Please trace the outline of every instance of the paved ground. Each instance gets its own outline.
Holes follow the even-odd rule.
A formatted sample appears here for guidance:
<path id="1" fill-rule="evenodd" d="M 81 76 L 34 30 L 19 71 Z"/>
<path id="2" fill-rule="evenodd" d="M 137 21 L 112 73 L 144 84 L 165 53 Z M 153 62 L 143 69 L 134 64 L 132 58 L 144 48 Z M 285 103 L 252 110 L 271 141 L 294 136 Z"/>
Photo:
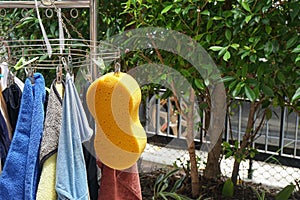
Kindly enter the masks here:
<path id="1" fill-rule="evenodd" d="M 240 176 L 242 180 L 246 181 L 250 181 L 273 187 L 284 187 L 290 183 L 293 183 L 295 179 L 300 179 L 300 169 L 275 164 L 271 164 L 258 161 L 253 161 L 253 177 L 251 180 L 247 178 L 248 174 L 249 163 L 250 162 L 246 161 L 241 163 L 240 172 Z M 149 144 L 148 143 L 144 152 L 141 157 L 141 170 L 146 171 L 152 170 L 159 167 L 172 165 L 176 162 L 178 166 L 183 163 L 190 158 L 187 151 L 174 149 L 165 147 L 161 147 Z M 232 169 L 233 163 L 233 159 L 223 159 L 221 163 L 221 170 L 224 175 L 230 177 Z M 200 164 L 200 168 L 204 169 L 205 165 L 204 164 L 207 158 L 207 153 L 203 152 L 197 151 L 197 155 L 201 158 Z"/>

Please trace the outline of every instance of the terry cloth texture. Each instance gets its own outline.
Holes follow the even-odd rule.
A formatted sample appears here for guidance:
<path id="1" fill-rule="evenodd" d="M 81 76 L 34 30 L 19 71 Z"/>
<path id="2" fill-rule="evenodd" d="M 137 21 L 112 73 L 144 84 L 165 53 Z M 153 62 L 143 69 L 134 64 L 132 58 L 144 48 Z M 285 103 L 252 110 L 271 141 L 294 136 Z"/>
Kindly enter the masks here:
<path id="1" fill-rule="evenodd" d="M 64 199 L 89 200 L 89 193 L 88 189 L 86 169 L 82 147 L 82 143 L 89 140 L 93 133 L 92 129 L 90 128 L 84 111 L 80 99 L 73 82 L 72 78 L 68 72 L 66 78 L 66 84 L 63 102 L 62 127 L 59 138 L 58 152 L 57 157 L 56 182 L 56 190 L 58 195 L 58 199 Z"/>
<path id="2" fill-rule="evenodd" d="M 20 105 L 22 94 L 22 92 L 18 85 L 15 83 L 13 83 L 5 89 L 4 90 L 2 93 L 7 106 L 8 117 L 9 117 L 10 124 L 12 128 L 12 134 L 14 133 L 18 117 L 19 113 Z"/>
<path id="3" fill-rule="evenodd" d="M 27 78 L 25 82 L 24 90 L 21 101 L 20 111 L 15 132 L 0 180 L 0 199 L 19 200 L 35 199 L 38 177 L 39 168 L 38 161 L 38 155 L 40 144 L 40 140 L 43 132 L 44 112 L 43 104 L 45 99 L 45 84 L 43 76 L 39 73 L 34 73 L 34 85 L 32 85 L 30 78 Z"/>
<path id="4" fill-rule="evenodd" d="M 62 98 L 61 94 L 59 94 L 55 86 L 56 82 L 55 80 L 51 85 L 50 92 L 48 99 L 48 103 L 46 112 L 46 116 L 44 126 L 44 130 L 42 139 L 41 144 L 39 159 L 40 159 L 40 165 L 42 166 L 45 160 L 55 153 L 57 152 L 59 137 L 59 135 L 61 130 L 62 118 Z"/>
<path id="5" fill-rule="evenodd" d="M 98 198 L 98 200 L 142 200 L 141 188 L 140 184 L 139 175 L 136 163 L 131 167 L 128 169 L 121 171 L 113 169 L 103 164 L 98 161 L 98 165 L 102 168 L 102 174 L 100 188 Z"/>
<path id="6" fill-rule="evenodd" d="M 61 130 L 62 118 L 62 94 L 59 94 L 55 86 L 57 81 L 54 81 L 51 86 L 50 91 L 44 126 L 44 130 L 42 138 L 41 146 L 40 151 L 40 165 L 42 169 L 40 180 L 38 187 L 37 196 L 37 200 L 56 200 L 57 196 L 55 188 L 56 178 L 56 166 L 57 152 L 59 136 Z"/>

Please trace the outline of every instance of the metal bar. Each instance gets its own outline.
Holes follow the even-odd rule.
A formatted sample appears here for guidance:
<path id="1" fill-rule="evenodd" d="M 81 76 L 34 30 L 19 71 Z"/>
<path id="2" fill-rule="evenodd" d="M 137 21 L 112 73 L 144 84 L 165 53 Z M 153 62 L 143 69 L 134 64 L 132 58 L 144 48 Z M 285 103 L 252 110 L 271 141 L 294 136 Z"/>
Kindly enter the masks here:
<path id="1" fill-rule="evenodd" d="M 296 120 L 295 121 L 296 125 L 295 130 L 295 136 L 294 151 L 294 156 L 297 156 L 297 149 L 298 143 L 297 145 L 298 141 L 298 133 L 299 121 L 299 117 L 300 116 L 296 115 Z"/>
<path id="2" fill-rule="evenodd" d="M 151 119 L 149 116 L 149 111 L 150 107 L 149 102 L 149 95 L 147 95 L 146 98 L 146 102 L 145 109 L 146 107 L 145 112 L 146 119 L 145 126 L 145 131 L 148 132 L 149 130 L 149 122 L 150 124 L 149 119 Z"/>
<path id="3" fill-rule="evenodd" d="M 58 8 L 89 8 L 90 6 L 90 0 L 66 0 L 67 1 L 54 1 L 55 6 Z M 35 8 L 35 1 L 0 1 L 0 8 Z M 46 6 L 41 3 L 41 1 L 38 1 L 38 7 L 43 8 L 48 8 L 52 6 Z M 93 0 L 91 0 L 91 1 L 95 1 Z"/>
<path id="4" fill-rule="evenodd" d="M 180 114 L 178 114 L 178 136 L 176 137 L 182 137 L 182 115 Z M 180 97 L 178 98 L 180 107 L 181 109 L 183 105 L 182 104 L 182 99 Z"/>
<path id="5" fill-rule="evenodd" d="M 280 131 L 279 143 L 279 147 L 280 151 L 279 150 L 279 155 L 282 155 L 283 154 L 284 142 L 284 135 L 285 129 L 284 124 L 285 126 L 286 111 L 286 107 L 284 107 L 281 112 Z"/>
<path id="6" fill-rule="evenodd" d="M 92 41 L 91 44 L 91 53 L 92 55 L 96 54 L 97 46 L 96 42 L 98 38 L 97 36 L 98 30 L 98 11 L 99 1 L 97 0 L 90 0 L 90 40 Z M 98 70 L 97 65 L 93 62 L 91 62 L 91 67 L 90 71 L 92 76 L 92 79 L 95 80 L 98 76 Z M 96 56 L 94 56 L 93 55 L 92 60 L 96 58 Z"/>
<path id="7" fill-rule="evenodd" d="M 265 152 L 269 151 L 268 150 L 268 142 L 269 128 L 269 121 L 270 120 L 266 121 L 266 127 L 265 142 Z"/>
<path id="8" fill-rule="evenodd" d="M 167 134 L 169 137 L 170 133 L 170 113 L 171 109 L 170 109 L 172 105 L 171 104 L 170 97 L 168 97 L 167 100 Z"/>
<path id="9" fill-rule="evenodd" d="M 160 133 L 160 98 L 157 98 L 156 101 L 156 106 L 155 110 L 156 108 L 155 119 L 155 131 L 157 135 Z"/>

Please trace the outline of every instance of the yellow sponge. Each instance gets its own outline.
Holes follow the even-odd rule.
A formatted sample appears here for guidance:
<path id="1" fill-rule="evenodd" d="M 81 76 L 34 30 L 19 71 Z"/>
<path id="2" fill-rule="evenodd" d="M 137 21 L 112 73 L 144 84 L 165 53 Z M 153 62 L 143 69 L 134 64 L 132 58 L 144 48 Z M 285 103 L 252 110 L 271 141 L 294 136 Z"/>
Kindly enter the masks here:
<path id="1" fill-rule="evenodd" d="M 94 142 L 96 153 L 100 160 L 106 165 L 112 168 L 121 170 L 132 166 L 138 159 L 146 146 L 147 140 L 146 134 L 139 120 L 138 111 L 141 99 L 141 92 L 138 84 L 134 78 L 127 74 L 121 72 L 119 73 L 109 73 L 101 77 L 92 83 L 87 92 L 86 98 L 89 109 L 95 119 L 97 125 L 96 132 L 95 142 Z"/>

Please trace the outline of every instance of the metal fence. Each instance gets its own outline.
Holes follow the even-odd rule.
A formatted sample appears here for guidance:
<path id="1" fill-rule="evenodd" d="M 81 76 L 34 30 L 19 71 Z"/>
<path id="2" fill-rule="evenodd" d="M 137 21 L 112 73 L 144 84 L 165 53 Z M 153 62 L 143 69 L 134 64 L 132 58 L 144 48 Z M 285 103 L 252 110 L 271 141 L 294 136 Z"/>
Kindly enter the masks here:
<path id="1" fill-rule="evenodd" d="M 271 118 L 263 124 L 253 145 L 259 152 L 254 159 L 248 159 L 241 163 L 239 175 L 242 180 L 255 182 L 277 187 L 282 187 L 300 178 L 300 150 L 299 123 L 299 116 L 295 112 L 289 113 L 287 108 L 272 108 L 273 113 Z M 181 116 L 172 111 L 172 99 L 169 98 L 163 101 L 154 96 L 146 98 L 146 103 L 141 107 L 140 116 L 148 136 L 148 145 L 142 157 L 143 161 L 148 163 L 166 165 L 181 164 L 188 160 L 188 153 L 185 149 L 187 145 L 185 140 L 186 122 Z M 230 116 L 226 116 L 225 132 L 223 136 L 224 141 L 231 141 L 236 140 L 240 142 L 245 132 L 249 113 L 250 103 L 246 101 L 236 100 L 229 109 Z M 204 169 L 207 156 L 207 152 L 200 150 L 201 143 L 206 140 L 204 129 L 200 126 L 195 135 L 195 141 L 199 158 L 200 169 Z M 230 176 L 232 171 L 233 163 L 233 158 L 223 158 L 221 162 L 221 170 L 224 176 Z M 205 118 L 201 117 L 200 122 L 205 125 Z M 258 126 L 259 119 L 256 123 Z"/>

